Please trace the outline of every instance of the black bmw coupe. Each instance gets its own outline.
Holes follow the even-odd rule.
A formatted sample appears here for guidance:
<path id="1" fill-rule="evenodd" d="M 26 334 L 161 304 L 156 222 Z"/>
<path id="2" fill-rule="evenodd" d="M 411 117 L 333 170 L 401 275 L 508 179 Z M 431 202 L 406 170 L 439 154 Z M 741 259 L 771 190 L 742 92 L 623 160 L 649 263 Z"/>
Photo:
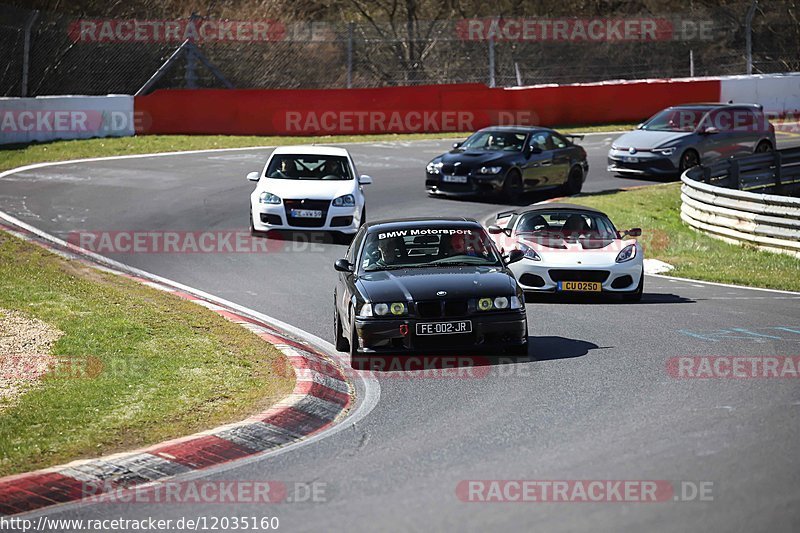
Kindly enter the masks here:
<path id="1" fill-rule="evenodd" d="M 522 258 L 522 252 L 516 249 L 504 258 L 480 224 L 474 220 L 433 218 L 386 221 L 364 225 L 357 233 L 345 257 L 336 261 L 335 267 L 339 274 L 334 294 L 334 327 L 336 348 L 341 351 L 349 351 L 351 355 L 473 349 L 490 350 L 486 355 L 507 353 L 518 355 L 527 354 L 527 324 L 523 293 L 507 265 Z"/>
<path id="2" fill-rule="evenodd" d="M 426 167 L 426 188 L 430 195 L 477 196 L 489 194 L 502 195 L 506 201 L 516 202 L 523 193 L 534 190 L 557 189 L 568 195 L 577 194 L 581 189 L 588 171 L 587 153 L 581 146 L 574 144 L 573 140 L 582 136 L 563 135 L 551 129 L 535 127 L 497 126 L 479 130 L 463 142 L 454 144 L 452 150 L 433 159 Z"/>

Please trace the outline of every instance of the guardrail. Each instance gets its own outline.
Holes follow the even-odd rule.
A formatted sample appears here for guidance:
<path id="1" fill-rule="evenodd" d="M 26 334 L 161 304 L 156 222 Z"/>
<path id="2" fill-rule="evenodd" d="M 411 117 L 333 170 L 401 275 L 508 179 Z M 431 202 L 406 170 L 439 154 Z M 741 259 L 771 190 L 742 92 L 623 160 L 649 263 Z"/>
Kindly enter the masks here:
<path id="1" fill-rule="evenodd" d="M 727 160 L 707 167 L 696 167 L 685 172 L 681 178 L 681 219 L 692 227 L 711 236 L 731 243 L 748 245 L 771 252 L 790 254 L 800 258 L 800 198 L 751 192 L 755 190 L 788 190 L 791 185 L 800 184 L 800 149 L 791 149 Z"/>

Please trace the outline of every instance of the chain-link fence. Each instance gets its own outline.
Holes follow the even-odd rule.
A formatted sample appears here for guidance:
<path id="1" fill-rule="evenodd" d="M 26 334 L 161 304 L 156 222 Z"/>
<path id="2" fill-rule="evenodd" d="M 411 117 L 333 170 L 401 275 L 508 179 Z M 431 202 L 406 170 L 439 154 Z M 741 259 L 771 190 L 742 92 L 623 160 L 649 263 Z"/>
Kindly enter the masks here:
<path id="1" fill-rule="evenodd" d="M 751 1 L 717 7 L 695 6 L 680 14 L 618 16 L 611 18 L 533 19 L 529 18 L 469 19 L 439 21 L 335 23 L 328 22 L 224 21 L 196 18 L 170 21 L 82 20 L 60 14 L 19 9 L 0 5 L 0 51 L 5 62 L 0 68 L 0 93 L 4 96 L 74 94 L 136 93 L 174 56 L 147 88 L 221 87 L 252 88 L 321 88 L 477 82 L 500 86 L 585 82 L 618 79 L 743 74 L 747 72 L 747 14 Z M 764 2 L 752 15 L 752 73 L 800 71 L 800 30 L 794 2 Z M 188 39 L 190 53 L 175 51 Z"/>

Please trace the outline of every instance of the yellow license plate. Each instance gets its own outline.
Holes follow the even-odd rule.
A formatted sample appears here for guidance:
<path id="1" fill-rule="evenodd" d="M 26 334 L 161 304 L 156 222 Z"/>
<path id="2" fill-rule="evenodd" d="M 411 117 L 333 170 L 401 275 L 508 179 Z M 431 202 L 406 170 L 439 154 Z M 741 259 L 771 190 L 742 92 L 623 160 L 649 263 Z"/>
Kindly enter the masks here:
<path id="1" fill-rule="evenodd" d="M 599 292 L 602 290 L 601 283 L 597 282 L 568 281 L 567 281 L 558 282 L 558 289 L 562 291 L 589 292 Z"/>

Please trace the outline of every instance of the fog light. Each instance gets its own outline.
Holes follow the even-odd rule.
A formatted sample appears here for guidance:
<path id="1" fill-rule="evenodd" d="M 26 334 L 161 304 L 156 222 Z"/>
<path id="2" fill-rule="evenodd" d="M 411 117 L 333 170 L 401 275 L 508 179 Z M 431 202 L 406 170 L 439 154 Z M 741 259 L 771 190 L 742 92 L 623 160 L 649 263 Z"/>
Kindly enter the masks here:
<path id="1" fill-rule="evenodd" d="M 478 300 L 478 309 L 482 311 L 486 311 L 491 309 L 492 307 L 492 299 L 490 298 L 482 298 Z"/>

